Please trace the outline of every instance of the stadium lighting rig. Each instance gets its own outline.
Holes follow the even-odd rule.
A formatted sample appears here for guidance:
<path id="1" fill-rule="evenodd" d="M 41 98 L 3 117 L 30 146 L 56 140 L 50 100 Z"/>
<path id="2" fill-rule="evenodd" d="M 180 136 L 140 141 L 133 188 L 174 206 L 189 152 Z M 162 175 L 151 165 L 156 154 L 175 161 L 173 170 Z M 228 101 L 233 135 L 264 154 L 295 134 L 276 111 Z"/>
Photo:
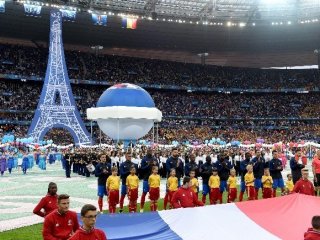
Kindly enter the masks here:
<path id="1" fill-rule="evenodd" d="M 149 21 L 154 21 L 185 24 L 189 24 L 211 26 L 239 27 L 240 28 L 262 26 L 266 25 L 279 26 L 318 23 L 320 18 L 320 1 L 316 0 L 218 0 L 191 0 L 187 1 L 177 0 L 62 0 L 46 0 L 32 1 L 18 0 L 19 3 L 24 3 L 69 10 L 78 11 L 84 11 L 90 13 L 104 14 L 110 16 L 117 16 L 123 18 L 131 18 Z"/>
<path id="2" fill-rule="evenodd" d="M 43 6 L 50 7 L 54 8 L 63 9 L 74 11 L 80 11 L 80 9 L 76 7 L 72 6 L 63 5 L 55 4 L 51 4 L 46 2 L 32 1 L 17 0 L 18 3 L 23 4 L 27 4 L 39 6 Z"/>

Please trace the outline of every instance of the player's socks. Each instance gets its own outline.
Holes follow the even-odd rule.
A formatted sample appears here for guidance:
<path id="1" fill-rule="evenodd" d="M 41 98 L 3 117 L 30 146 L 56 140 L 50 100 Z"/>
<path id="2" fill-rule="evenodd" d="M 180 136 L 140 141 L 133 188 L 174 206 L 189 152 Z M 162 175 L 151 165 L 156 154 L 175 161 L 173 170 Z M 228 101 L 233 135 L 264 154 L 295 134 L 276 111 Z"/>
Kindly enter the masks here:
<path id="1" fill-rule="evenodd" d="M 123 209 L 124 202 L 125 196 L 126 195 L 121 195 L 120 200 L 120 209 Z"/>
<path id="2" fill-rule="evenodd" d="M 239 198 L 239 202 L 242 202 L 243 200 L 243 198 L 244 192 L 240 192 Z"/>
<path id="3" fill-rule="evenodd" d="M 99 211 L 102 212 L 103 206 L 103 198 L 101 197 L 99 197 L 98 201 Z"/>
<path id="4" fill-rule="evenodd" d="M 255 189 L 255 200 L 258 200 L 258 197 L 259 189 Z"/>
<path id="5" fill-rule="evenodd" d="M 206 195 L 202 195 L 202 201 L 204 205 L 206 202 Z"/>
<path id="6" fill-rule="evenodd" d="M 145 199 L 147 193 L 145 193 L 143 192 L 141 196 L 140 205 L 140 209 L 144 209 Z"/>

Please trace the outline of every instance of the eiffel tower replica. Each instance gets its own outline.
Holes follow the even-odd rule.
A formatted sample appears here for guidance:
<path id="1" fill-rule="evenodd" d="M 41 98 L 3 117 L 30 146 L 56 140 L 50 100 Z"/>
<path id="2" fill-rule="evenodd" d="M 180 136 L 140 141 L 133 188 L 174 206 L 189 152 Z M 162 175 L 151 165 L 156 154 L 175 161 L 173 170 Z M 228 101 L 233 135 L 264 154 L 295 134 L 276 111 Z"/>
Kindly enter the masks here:
<path id="1" fill-rule="evenodd" d="M 56 10 L 52 10 L 50 16 L 50 44 L 48 62 L 45 79 L 40 99 L 35 114 L 28 132 L 28 136 L 33 138 L 35 143 L 41 141 L 48 131 L 53 128 L 64 128 L 70 132 L 76 145 L 88 144 L 92 143 L 91 137 L 85 127 L 75 103 L 66 66 L 62 38 L 62 16 L 60 11 Z"/>

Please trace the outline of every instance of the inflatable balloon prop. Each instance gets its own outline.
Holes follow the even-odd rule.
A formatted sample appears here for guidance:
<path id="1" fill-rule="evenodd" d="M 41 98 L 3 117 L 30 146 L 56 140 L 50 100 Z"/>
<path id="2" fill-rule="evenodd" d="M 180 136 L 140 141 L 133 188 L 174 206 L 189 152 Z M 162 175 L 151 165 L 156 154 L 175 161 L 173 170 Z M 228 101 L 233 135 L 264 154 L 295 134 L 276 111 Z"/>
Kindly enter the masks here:
<path id="1" fill-rule="evenodd" d="M 146 135 L 150 130 L 154 124 L 154 122 L 160 122 L 162 119 L 162 113 L 155 106 L 154 102 L 149 93 L 139 86 L 127 83 L 117 84 L 107 89 L 100 97 L 97 103 L 97 107 L 87 109 L 87 117 L 92 120 L 96 120 L 100 128 L 106 135 L 115 140 L 136 140 Z"/>

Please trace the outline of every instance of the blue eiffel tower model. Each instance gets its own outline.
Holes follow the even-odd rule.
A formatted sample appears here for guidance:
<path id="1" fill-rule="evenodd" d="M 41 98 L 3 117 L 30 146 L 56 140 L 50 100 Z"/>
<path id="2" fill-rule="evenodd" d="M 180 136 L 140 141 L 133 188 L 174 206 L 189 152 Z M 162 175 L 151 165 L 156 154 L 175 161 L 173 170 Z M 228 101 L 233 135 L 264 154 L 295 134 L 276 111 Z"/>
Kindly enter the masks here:
<path id="1" fill-rule="evenodd" d="M 70 132 L 76 145 L 87 144 L 91 144 L 92 140 L 84 124 L 76 107 L 67 71 L 65 60 L 62 38 L 62 16 L 60 11 L 52 9 L 50 17 L 50 45 L 48 62 L 45 79 L 40 99 L 35 114 L 28 132 L 28 136 L 33 138 L 35 142 L 40 142 L 48 131 L 53 128 L 64 128 Z"/>

